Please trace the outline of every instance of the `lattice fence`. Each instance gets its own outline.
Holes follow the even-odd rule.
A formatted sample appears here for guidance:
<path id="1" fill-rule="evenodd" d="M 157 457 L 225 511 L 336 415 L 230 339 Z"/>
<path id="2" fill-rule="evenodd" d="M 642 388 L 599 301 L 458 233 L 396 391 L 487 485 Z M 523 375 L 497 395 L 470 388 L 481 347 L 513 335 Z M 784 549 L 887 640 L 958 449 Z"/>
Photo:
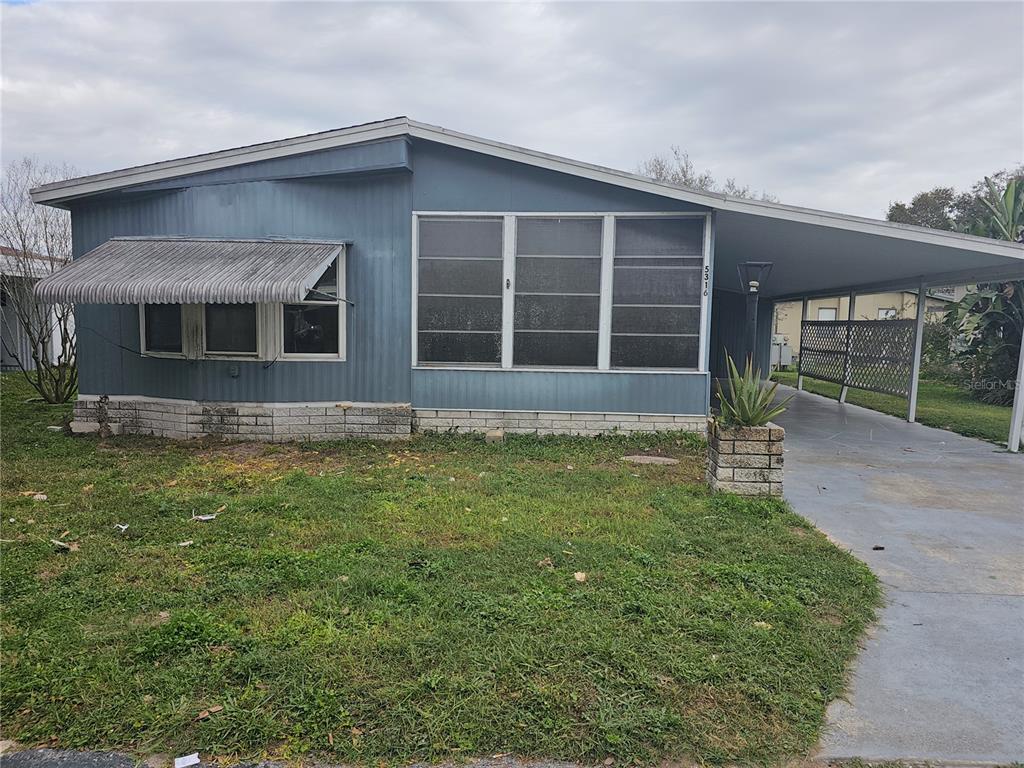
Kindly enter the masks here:
<path id="1" fill-rule="evenodd" d="M 910 388 L 915 326 L 915 320 L 889 320 L 817 321 L 807 320 L 802 323 L 799 365 L 799 374 L 856 388 L 903 396 L 908 396 Z"/>

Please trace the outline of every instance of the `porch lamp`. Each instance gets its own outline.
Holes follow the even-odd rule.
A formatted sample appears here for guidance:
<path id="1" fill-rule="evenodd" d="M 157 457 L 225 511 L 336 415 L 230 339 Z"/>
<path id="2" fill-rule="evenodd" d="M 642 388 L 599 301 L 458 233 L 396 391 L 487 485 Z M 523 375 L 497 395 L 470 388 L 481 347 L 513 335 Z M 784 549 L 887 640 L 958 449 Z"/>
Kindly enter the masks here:
<path id="1" fill-rule="evenodd" d="M 746 296 L 746 353 L 753 362 L 756 345 L 757 323 L 757 309 L 759 290 L 771 271 L 773 262 L 757 262 L 751 261 L 738 264 L 737 268 L 743 292 Z"/>

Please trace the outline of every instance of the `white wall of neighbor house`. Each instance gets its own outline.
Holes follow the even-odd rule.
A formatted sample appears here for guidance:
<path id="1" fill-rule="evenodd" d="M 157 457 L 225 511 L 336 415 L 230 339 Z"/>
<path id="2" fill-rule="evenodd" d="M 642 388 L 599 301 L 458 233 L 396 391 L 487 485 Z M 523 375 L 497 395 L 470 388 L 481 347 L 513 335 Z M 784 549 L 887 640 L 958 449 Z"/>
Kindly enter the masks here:
<path id="1" fill-rule="evenodd" d="M 855 301 L 855 320 L 914 319 L 917 309 L 917 292 L 899 291 L 870 294 L 857 294 Z M 801 314 L 802 308 L 801 301 L 776 303 L 774 325 L 774 334 L 783 336 L 795 355 L 799 354 Z M 842 296 L 808 300 L 808 320 L 844 320 L 848 317 L 849 296 Z M 929 295 L 926 306 L 926 320 L 939 319 L 953 302 Z"/>

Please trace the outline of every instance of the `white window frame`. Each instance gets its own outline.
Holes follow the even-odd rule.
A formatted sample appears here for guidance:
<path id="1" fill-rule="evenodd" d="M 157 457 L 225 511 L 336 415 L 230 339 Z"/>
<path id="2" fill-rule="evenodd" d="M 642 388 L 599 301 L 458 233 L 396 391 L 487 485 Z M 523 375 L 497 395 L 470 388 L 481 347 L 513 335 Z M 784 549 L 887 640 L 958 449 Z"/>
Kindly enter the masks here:
<path id="1" fill-rule="evenodd" d="M 272 361 L 279 359 L 329 362 L 346 360 L 347 343 L 346 259 L 343 252 L 337 258 L 339 333 L 339 348 L 337 353 L 312 354 L 308 353 L 295 353 L 285 354 L 283 329 L 284 303 L 256 303 L 256 349 L 254 353 L 243 352 L 235 353 L 209 350 L 206 345 L 206 304 L 181 304 L 182 340 L 182 353 L 176 353 L 148 350 L 145 344 L 145 304 L 138 304 L 140 343 L 140 351 L 143 356 L 150 357 L 181 359 Z M 286 303 L 326 306 L 336 303 L 328 301 L 300 301 Z"/>
<path id="2" fill-rule="evenodd" d="M 825 322 L 836 321 L 838 318 L 838 309 L 834 307 L 819 307 L 817 310 L 817 320 L 820 321 L 827 321 Z M 830 318 L 822 318 L 821 316 L 822 312 L 830 312 L 834 315 Z"/>
<path id="3" fill-rule="evenodd" d="M 254 321 L 256 338 L 255 348 L 253 352 L 234 352 L 209 349 L 207 345 L 208 337 L 206 330 L 206 307 L 218 302 L 211 302 L 202 304 L 202 352 L 202 359 L 249 360 L 258 360 L 262 358 L 263 342 L 266 330 L 265 323 L 261 321 L 266 313 L 265 309 L 260 308 L 268 306 L 253 302 L 255 313 Z M 239 302 L 240 305 L 250 304 L 250 302 Z"/>
<path id="4" fill-rule="evenodd" d="M 658 211 L 595 212 L 591 211 L 554 212 L 544 211 L 425 211 L 413 211 L 411 220 L 411 366 L 415 369 L 433 370 L 570 372 L 595 373 L 685 375 L 706 375 L 708 371 L 707 350 L 709 345 L 710 323 L 708 316 L 710 293 L 712 216 L 710 212 Z M 612 299 L 612 286 L 614 271 L 615 221 L 626 218 L 660 218 L 704 218 L 704 235 L 702 249 L 700 312 L 697 335 L 699 344 L 696 368 L 611 368 L 610 361 Z M 517 218 L 602 218 L 601 279 L 599 312 L 598 367 L 513 366 L 516 224 Z M 419 219 L 424 218 L 501 218 L 503 222 L 502 353 L 500 366 L 465 363 L 421 363 L 418 358 L 418 303 Z"/>
<path id="5" fill-rule="evenodd" d="M 898 319 L 898 310 L 894 307 L 879 307 L 877 310 L 877 319 L 881 320 Z"/>
<path id="6" fill-rule="evenodd" d="M 185 308 L 188 305 L 180 305 L 180 312 L 182 352 L 171 352 L 160 350 L 149 350 L 146 345 L 146 304 L 138 304 L 139 330 L 139 338 L 141 354 L 151 357 L 156 357 L 176 359 L 185 359 L 187 355 L 186 315 Z"/>
<path id="7" fill-rule="evenodd" d="M 272 305 L 275 309 L 273 321 L 279 340 L 274 340 L 271 345 L 282 360 L 339 361 L 345 361 L 347 350 L 347 315 L 346 264 L 345 253 L 341 253 L 336 260 L 337 290 L 337 301 L 326 301 L 308 300 L 286 303 L 290 305 L 329 306 L 336 304 L 338 313 L 338 351 L 334 353 L 285 353 L 284 348 L 284 303 Z"/>

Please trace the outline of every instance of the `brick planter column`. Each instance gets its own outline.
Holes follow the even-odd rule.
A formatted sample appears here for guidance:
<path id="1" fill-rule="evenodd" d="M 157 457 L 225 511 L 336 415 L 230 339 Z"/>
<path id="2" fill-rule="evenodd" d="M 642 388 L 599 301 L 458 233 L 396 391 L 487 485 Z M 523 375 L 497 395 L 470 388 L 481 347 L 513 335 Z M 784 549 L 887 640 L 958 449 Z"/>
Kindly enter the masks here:
<path id="1" fill-rule="evenodd" d="M 725 427 L 713 418 L 708 420 L 708 452 L 707 481 L 713 490 L 730 492 L 742 495 L 762 495 L 781 496 L 783 492 L 783 459 L 784 429 L 772 423 L 757 427 Z"/>

